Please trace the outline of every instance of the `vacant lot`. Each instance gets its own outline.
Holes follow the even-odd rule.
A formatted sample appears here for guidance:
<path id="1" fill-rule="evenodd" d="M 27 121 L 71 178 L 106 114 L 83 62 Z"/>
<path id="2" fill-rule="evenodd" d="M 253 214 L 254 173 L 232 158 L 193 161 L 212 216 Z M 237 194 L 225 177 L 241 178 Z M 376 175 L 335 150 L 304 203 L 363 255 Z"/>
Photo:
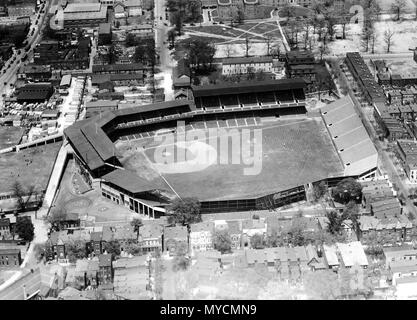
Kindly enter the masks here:
<path id="1" fill-rule="evenodd" d="M 25 189 L 33 185 L 38 191 L 46 189 L 53 167 L 56 157 L 61 146 L 61 143 L 55 143 L 33 148 L 23 150 L 17 153 L 13 152 L 13 153 L 2 154 L 0 157 L 0 179 L 1 183 L 0 188 L 0 192 L 7 192 L 11 191 L 11 185 L 18 180 Z"/>
<path id="2" fill-rule="evenodd" d="M 16 127 L 6 127 L 0 126 L 0 150 L 3 149 L 11 147 L 19 143 L 24 131 L 22 128 Z"/>
<path id="3" fill-rule="evenodd" d="M 199 167 L 191 162 L 194 158 L 186 159 L 191 167 L 181 166 L 176 167 L 179 171 L 171 170 L 161 172 L 155 158 L 156 152 L 161 150 L 159 144 L 152 139 L 146 142 L 142 141 L 119 144 L 119 153 L 123 155 L 121 162 L 127 169 L 135 171 L 145 181 L 150 182 L 161 188 L 174 192 L 183 197 L 195 196 L 202 200 L 214 200 L 241 199 L 270 194 L 333 176 L 337 176 L 343 173 L 343 169 L 326 130 L 322 122 L 314 119 L 300 119 L 298 120 L 283 120 L 271 122 L 257 129 L 262 129 L 261 141 L 257 141 L 252 130 L 249 138 L 243 137 L 241 129 L 236 129 L 232 135 L 237 136 L 237 140 L 229 136 L 227 150 L 214 151 L 215 158 L 207 157 L 208 162 Z M 241 149 L 235 148 L 240 138 L 240 145 L 250 146 L 248 149 L 253 157 L 256 144 L 261 146 L 259 173 L 254 175 L 246 175 L 245 170 L 254 167 Z M 213 151 L 208 149 L 207 144 L 200 140 L 198 143 L 192 142 L 187 148 L 196 156 Z M 238 162 L 232 160 L 234 155 L 238 155 Z M 177 143 L 174 153 L 178 153 L 179 147 Z"/>

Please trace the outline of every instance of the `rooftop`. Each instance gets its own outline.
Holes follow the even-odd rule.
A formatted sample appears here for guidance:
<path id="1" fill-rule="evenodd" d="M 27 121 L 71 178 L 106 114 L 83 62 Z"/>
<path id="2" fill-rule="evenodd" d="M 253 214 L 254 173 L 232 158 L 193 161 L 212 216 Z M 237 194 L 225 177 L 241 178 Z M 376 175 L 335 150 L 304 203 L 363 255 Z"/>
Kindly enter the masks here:
<path id="1" fill-rule="evenodd" d="M 222 95 L 237 94 L 250 93 L 261 92 L 284 91 L 295 89 L 302 89 L 306 87 L 306 83 L 304 79 L 299 79 L 296 78 L 292 79 L 271 80 L 261 81 L 248 81 L 237 83 L 225 83 L 211 85 L 199 86 L 192 86 L 193 93 L 195 97 L 200 97 Z"/>
<path id="2" fill-rule="evenodd" d="M 337 247 L 340 253 L 343 263 L 345 267 L 351 267 L 357 264 L 357 265 L 364 266 L 368 266 L 368 261 L 365 253 L 361 243 L 358 241 L 354 241 L 356 242 L 344 243 L 337 243 Z"/>

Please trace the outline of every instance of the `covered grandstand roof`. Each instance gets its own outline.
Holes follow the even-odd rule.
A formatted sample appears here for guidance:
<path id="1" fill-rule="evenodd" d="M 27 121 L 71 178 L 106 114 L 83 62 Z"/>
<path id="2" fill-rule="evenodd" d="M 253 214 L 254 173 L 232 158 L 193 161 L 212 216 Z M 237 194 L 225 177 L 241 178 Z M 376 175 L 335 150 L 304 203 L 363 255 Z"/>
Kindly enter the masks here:
<path id="1" fill-rule="evenodd" d="M 161 110 L 165 110 L 182 106 L 189 106 L 190 111 L 195 110 L 195 107 L 191 101 L 182 100 L 180 101 L 172 101 L 142 106 L 137 106 L 121 110 L 108 111 L 87 120 L 80 121 L 65 130 L 64 133 L 73 146 L 78 155 L 91 170 L 95 170 L 104 166 L 106 162 L 115 157 L 115 146 L 106 133 L 102 128 L 118 117 L 125 116 Z"/>
<path id="2" fill-rule="evenodd" d="M 345 168 L 345 175 L 352 176 L 361 175 L 377 167 L 378 155 L 377 151 L 354 108 L 353 102 L 349 96 L 328 105 L 321 109 L 322 116 L 326 124 L 328 130 Z"/>
<path id="3" fill-rule="evenodd" d="M 182 106 L 188 105 L 190 107 L 190 111 L 195 110 L 195 107 L 193 103 L 189 100 L 177 100 L 175 101 L 170 101 L 146 105 L 129 108 L 124 109 L 115 111 L 114 114 L 118 116 L 124 116 L 132 114 L 149 112 L 164 110 L 175 108 Z"/>
<path id="4" fill-rule="evenodd" d="M 134 172 L 127 170 L 117 169 L 107 174 L 102 177 L 105 181 L 110 183 L 123 189 L 134 194 L 142 193 L 151 191 L 156 189 L 156 184 L 149 183 L 144 179 L 137 176 Z"/>
<path id="5" fill-rule="evenodd" d="M 219 95 L 239 94 L 248 93 L 282 91 L 294 89 L 302 89 L 306 87 L 306 83 L 304 79 L 296 79 L 266 80 L 268 81 L 250 81 L 231 84 L 229 83 L 225 83 L 213 85 L 197 86 L 192 86 L 194 97 L 214 96 Z"/>

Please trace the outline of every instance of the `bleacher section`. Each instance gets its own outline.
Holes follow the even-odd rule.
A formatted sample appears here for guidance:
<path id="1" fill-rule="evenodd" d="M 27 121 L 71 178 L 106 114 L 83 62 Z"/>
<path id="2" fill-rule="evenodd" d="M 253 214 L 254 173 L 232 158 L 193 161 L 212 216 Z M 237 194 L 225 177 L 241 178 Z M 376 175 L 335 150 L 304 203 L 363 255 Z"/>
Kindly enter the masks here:
<path id="1" fill-rule="evenodd" d="M 378 154 L 376 149 L 361 121 L 354 108 L 353 102 L 349 96 L 328 105 L 321 109 L 321 114 L 341 160 L 344 166 L 346 176 L 358 176 L 364 173 L 376 172 L 378 161 Z"/>

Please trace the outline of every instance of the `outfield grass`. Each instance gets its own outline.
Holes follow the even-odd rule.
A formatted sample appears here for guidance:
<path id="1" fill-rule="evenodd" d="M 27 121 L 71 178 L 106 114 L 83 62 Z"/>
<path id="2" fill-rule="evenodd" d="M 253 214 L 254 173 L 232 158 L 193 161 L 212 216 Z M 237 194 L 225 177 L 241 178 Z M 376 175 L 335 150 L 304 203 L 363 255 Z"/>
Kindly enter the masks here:
<path id="1" fill-rule="evenodd" d="M 0 193 L 5 192 L 10 192 L 12 184 L 16 181 L 19 181 L 24 188 L 28 188 L 30 186 L 34 186 L 38 191 L 46 189 L 48 181 L 54 165 L 55 160 L 62 143 L 60 141 L 59 143 L 49 144 L 33 148 L 23 150 L 17 153 L 15 152 L 0 155 Z"/>
<path id="2" fill-rule="evenodd" d="M 321 121 L 313 119 L 301 119 L 297 120 L 283 120 L 270 122 L 262 127 L 262 165 L 261 172 L 256 175 L 244 175 L 244 168 L 250 167 L 244 164 L 232 164 L 231 157 L 232 149 L 230 137 L 229 140 L 229 164 L 216 163 L 201 171 L 189 173 L 162 173 L 163 179 L 148 161 L 154 162 L 155 142 L 134 141 L 130 143 L 132 147 L 118 145 L 119 151 L 123 155 L 120 159 L 125 168 L 136 172 L 140 177 L 157 185 L 161 188 L 171 188 L 182 197 L 194 196 L 202 200 L 212 200 L 243 199 L 270 194 L 288 189 L 329 177 L 343 175 L 343 168 L 325 128 Z M 145 153 L 147 158 L 143 155 L 142 145 L 146 145 Z"/>

